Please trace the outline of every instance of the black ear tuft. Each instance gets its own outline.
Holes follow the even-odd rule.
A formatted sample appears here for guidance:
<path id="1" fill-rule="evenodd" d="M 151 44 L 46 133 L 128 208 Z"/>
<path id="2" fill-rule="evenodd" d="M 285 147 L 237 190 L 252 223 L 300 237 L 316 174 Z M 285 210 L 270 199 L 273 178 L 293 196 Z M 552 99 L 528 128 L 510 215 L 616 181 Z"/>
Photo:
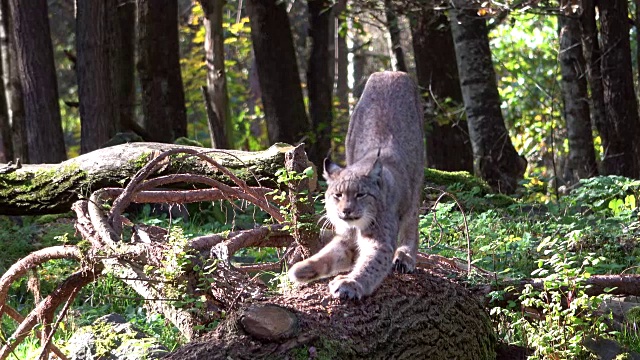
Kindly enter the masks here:
<path id="1" fill-rule="evenodd" d="M 342 170 L 342 168 L 336 164 L 331 161 L 330 157 L 326 157 L 324 160 L 324 169 L 323 176 L 325 180 L 329 182 L 334 179 L 338 172 Z"/>

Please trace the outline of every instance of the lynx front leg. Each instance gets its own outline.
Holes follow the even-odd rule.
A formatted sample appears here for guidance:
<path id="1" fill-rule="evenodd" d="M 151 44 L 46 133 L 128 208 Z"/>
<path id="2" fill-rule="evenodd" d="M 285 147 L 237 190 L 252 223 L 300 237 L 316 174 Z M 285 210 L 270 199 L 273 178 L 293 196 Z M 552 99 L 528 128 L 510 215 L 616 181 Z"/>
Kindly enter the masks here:
<path id="1" fill-rule="evenodd" d="M 288 273 L 289 279 L 294 282 L 310 282 L 319 279 L 335 275 L 341 272 L 351 270 L 356 253 L 355 231 L 349 231 L 344 234 L 335 236 L 329 243 L 316 254 L 307 259 L 293 265 Z"/>
<path id="2" fill-rule="evenodd" d="M 359 255 L 357 260 L 351 273 L 338 276 L 329 283 L 329 289 L 332 296 L 336 298 L 345 299 L 360 299 L 371 294 L 377 288 L 390 272 L 392 268 L 392 259 L 394 252 L 395 239 L 397 232 L 397 225 L 388 224 L 380 236 L 372 237 L 371 234 L 360 234 L 357 240 Z"/>
<path id="3" fill-rule="evenodd" d="M 395 254 L 393 262 L 395 270 L 401 273 L 410 273 L 415 271 L 417 250 L 419 241 L 419 232 L 418 228 L 419 224 L 418 209 L 417 204 L 414 210 L 408 214 L 406 216 L 400 224 L 399 240 L 400 242 Z"/>

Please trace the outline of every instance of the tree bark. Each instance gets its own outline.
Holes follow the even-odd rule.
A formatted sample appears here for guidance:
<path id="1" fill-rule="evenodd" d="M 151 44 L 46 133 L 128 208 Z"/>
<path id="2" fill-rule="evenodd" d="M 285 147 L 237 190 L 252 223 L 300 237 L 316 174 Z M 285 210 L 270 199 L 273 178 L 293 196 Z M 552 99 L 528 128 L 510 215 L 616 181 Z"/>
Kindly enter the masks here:
<path id="1" fill-rule="evenodd" d="M 385 8 L 386 24 L 391 40 L 392 50 L 395 60 L 395 70 L 398 71 L 407 72 L 407 68 L 404 51 L 401 44 L 400 37 L 401 32 L 398 23 L 398 18 L 394 9 L 393 8 L 393 4 L 391 0 L 385 0 L 384 3 Z"/>
<path id="2" fill-rule="evenodd" d="M 281 142 L 296 144 L 310 131 L 310 127 L 303 100 L 302 92 L 289 21 L 286 12 L 286 3 L 275 0 L 248 0 L 245 4 L 250 21 L 252 42 L 254 51 L 269 139 L 270 143 Z"/>
<path id="3" fill-rule="evenodd" d="M 565 179 L 575 184 L 579 179 L 587 178 L 597 175 L 597 169 L 590 116 L 586 73 L 582 70 L 586 68 L 581 39 L 581 28 L 579 15 L 573 11 L 569 0 L 562 0 L 561 5 L 561 11 L 564 15 L 559 18 L 560 30 L 560 46 L 559 59 L 562 77 L 561 81 L 564 104 L 564 109 L 569 145 L 569 163 L 570 179 Z"/>
<path id="4" fill-rule="evenodd" d="M 309 149 L 309 159 L 316 164 L 321 164 L 331 148 L 331 135 L 333 119 L 333 79 L 330 75 L 331 55 L 329 51 L 330 31 L 329 27 L 333 24 L 333 15 L 331 9 L 331 2 L 327 0 L 308 0 L 310 29 L 309 34 L 311 41 L 311 48 L 307 76 L 307 83 L 309 99 L 309 113 L 313 135 Z"/>
<path id="5" fill-rule="evenodd" d="M 224 57 L 223 19 L 222 17 L 225 0 L 200 0 L 199 2 L 204 10 L 205 18 L 204 22 L 205 32 L 205 54 L 207 70 L 207 86 L 206 90 L 208 95 L 209 107 L 214 111 L 209 117 L 210 136 L 213 148 L 219 148 L 226 149 L 230 148 L 233 143 L 231 115 L 229 109 L 229 104 Z"/>
<path id="6" fill-rule="evenodd" d="M 143 125 L 151 138 L 146 141 L 171 142 L 177 138 L 186 136 L 186 112 L 183 86 L 179 60 L 179 52 L 177 0 L 138 0 L 138 43 L 139 55 L 138 70 L 142 91 L 142 108 L 144 116 Z"/>
<path id="7" fill-rule="evenodd" d="M 587 72 L 587 76 L 590 92 L 590 110 L 592 127 L 599 129 L 605 126 L 606 120 L 606 113 L 604 101 L 604 89 L 602 79 L 601 65 L 602 55 L 598 39 L 598 31 L 596 21 L 595 0 L 583 0 L 582 6 L 583 10 L 581 18 L 582 30 L 582 39 Z"/>
<path id="8" fill-rule="evenodd" d="M 22 162 L 41 163 L 55 163 L 66 159 L 66 154 L 61 123 L 56 75 L 55 71 L 46 0 L 35 0 L 26 2 L 18 0 L 9 0 L 17 58 L 25 110 L 25 123 L 27 138 L 27 146 L 28 156 Z"/>
<path id="9" fill-rule="evenodd" d="M 130 143 L 97 150 L 58 164 L 46 165 L 28 165 L 9 173 L 0 173 L 0 215 L 31 215 L 60 213 L 69 211 L 72 203 L 93 190 L 108 186 L 120 187 L 122 182 L 136 174 L 149 158 L 162 151 L 177 148 L 192 148 L 205 152 L 211 149 L 156 143 Z M 222 153 L 212 153 L 218 161 L 232 170 L 241 178 L 253 186 L 259 185 L 256 179 L 259 179 L 260 185 L 274 188 L 278 187 L 276 171 L 284 165 L 284 153 L 291 147 L 274 145 L 267 150 L 259 152 L 246 152 L 229 150 Z M 229 184 L 227 179 L 218 172 L 197 162 L 185 161 L 175 161 L 167 164 L 166 168 L 158 175 L 181 173 L 189 173 L 207 175 Z"/>
<path id="10" fill-rule="evenodd" d="M 336 117 L 332 130 L 338 133 L 346 133 L 349 116 L 349 94 L 350 92 L 348 78 L 348 64 L 349 66 L 348 55 L 349 51 L 346 40 L 347 32 L 341 33 L 342 24 L 347 20 L 341 15 L 346 8 L 347 0 L 340 0 L 334 5 L 335 25 L 336 28 L 334 32 L 336 45 L 335 60 L 335 74 L 337 106 Z"/>
<path id="11" fill-rule="evenodd" d="M 136 3 L 131 0 L 118 0 L 116 26 L 114 39 L 116 43 L 114 61 L 111 62 L 114 77 L 118 108 L 119 106 L 119 124 L 117 124 L 117 132 L 135 131 L 139 127 L 135 119 L 136 98 L 135 85 L 135 65 L 136 23 Z"/>
<path id="12" fill-rule="evenodd" d="M 78 85 L 79 109 L 81 121 L 81 153 L 86 153 L 99 148 L 115 135 L 119 120 L 120 108 L 115 86 L 116 82 L 112 75 L 113 63 L 117 52 L 114 33 L 117 28 L 116 21 L 117 16 L 118 0 L 95 1 L 77 1 L 76 6 L 77 11 L 76 22 L 76 46 L 77 56 L 76 69 Z"/>
<path id="13" fill-rule="evenodd" d="M 5 83 L 4 79 L 6 75 L 7 68 L 5 66 L 5 61 L 0 61 L 0 161 L 5 163 L 15 160 L 14 156 L 12 138 L 11 125 L 10 121 L 5 88 Z M 4 29 L 0 29 L 0 41 L 4 42 L 6 39 Z M 2 11 L 0 8 L 0 28 L 2 28 Z M 0 51 L 0 56 L 2 55 Z"/>
<path id="14" fill-rule="evenodd" d="M 437 169 L 449 171 L 466 171 L 473 172 L 473 154 L 466 120 L 450 114 L 458 107 L 463 107 L 463 101 L 459 79 L 454 46 L 449 21 L 445 14 L 434 9 L 434 2 L 430 0 L 422 3 L 420 11 L 413 13 L 411 17 L 411 29 L 418 84 L 428 107 L 426 133 L 426 152 L 427 166 Z"/>
<path id="15" fill-rule="evenodd" d="M 454 0 L 450 15 L 452 32 L 455 48 L 461 87 L 469 128 L 469 133 L 474 156 L 474 170 L 476 174 L 486 180 L 494 190 L 504 193 L 513 193 L 526 168 L 526 160 L 517 153 L 508 134 L 500 108 L 501 100 L 497 89 L 495 72 L 492 61 L 488 38 L 488 32 L 485 19 L 478 16 L 478 1 L 469 2 L 461 0 Z"/>
<path id="16" fill-rule="evenodd" d="M 11 30 L 13 27 L 13 23 L 9 9 L 9 4 L 8 0 L 0 0 L 0 39 L 1 43 L 0 47 L 4 76 L 4 80 L 8 111 L 9 111 L 9 121 L 11 128 L 11 137 L 13 154 L 14 160 L 19 159 L 24 160 L 28 159 L 27 144 L 23 98 L 17 59 L 17 52 L 14 34 Z"/>
<path id="17" fill-rule="evenodd" d="M 603 175 L 620 175 L 635 178 L 640 177 L 640 145 L 637 140 L 640 124 L 636 97 L 633 85 L 633 75 L 631 65 L 631 54 L 629 36 L 627 0 L 598 1 L 600 20 L 600 27 L 602 46 L 602 56 L 601 65 L 604 90 L 604 100 L 606 113 L 605 122 L 598 127 L 602 140 L 604 152 L 601 164 Z"/>
<path id="18" fill-rule="evenodd" d="M 373 295 L 358 302 L 341 302 L 327 297 L 326 281 L 292 289 L 283 295 L 255 300 L 229 316 L 213 332 L 177 350 L 165 358 L 182 360 L 244 358 L 259 359 L 278 358 L 383 359 L 495 359 L 496 338 L 489 318 L 481 304 L 461 286 L 419 270 L 414 275 L 390 275 Z"/>

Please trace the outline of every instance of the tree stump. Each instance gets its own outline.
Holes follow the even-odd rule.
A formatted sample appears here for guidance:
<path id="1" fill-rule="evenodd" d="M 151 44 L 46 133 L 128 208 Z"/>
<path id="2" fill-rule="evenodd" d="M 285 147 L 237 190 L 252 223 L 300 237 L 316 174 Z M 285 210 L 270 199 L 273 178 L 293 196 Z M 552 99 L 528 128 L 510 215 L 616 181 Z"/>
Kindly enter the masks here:
<path id="1" fill-rule="evenodd" d="M 372 296 L 359 301 L 341 302 L 330 297 L 327 290 L 327 280 L 289 290 L 283 295 L 257 299 L 229 315 L 214 331 L 188 344 L 169 355 L 167 359 L 185 360 L 206 359 L 276 359 L 280 358 L 307 359 L 494 359 L 496 339 L 490 320 L 479 299 L 455 282 L 421 269 L 412 274 L 391 274 Z"/>

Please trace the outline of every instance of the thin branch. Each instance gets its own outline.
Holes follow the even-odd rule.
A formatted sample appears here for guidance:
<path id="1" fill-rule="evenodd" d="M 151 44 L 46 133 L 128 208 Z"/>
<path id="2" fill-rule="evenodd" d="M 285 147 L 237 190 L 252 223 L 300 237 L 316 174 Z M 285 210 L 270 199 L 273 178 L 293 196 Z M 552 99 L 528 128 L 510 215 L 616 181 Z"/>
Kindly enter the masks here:
<path id="1" fill-rule="evenodd" d="M 76 272 L 71 275 L 33 309 L 29 314 L 16 329 L 11 337 L 15 341 L 4 345 L 0 351 L 0 360 L 4 360 L 26 337 L 36 324 L 39 314 L 53 313 L 63 301 L 65 301 L 74 290 L 75 288 L 82 287 L 94 281 L 101 273 L 103 268 L 100 264 L 96 264 L 93 269 L 84 269 Z"/>
<path id="2" fill-rule="evenodd" d="M 0 316 L 2 315 L 6 302 L 6 298 L 11 285 L 15 281 L 26 274 L 31 269 L 35 268 L 44 263 L 50 260 L 59 259 L 69 259 L 80 260 L 82 256 L 80 250 L 75 246 L 68 246 L 54 246 L 35 251 L 15 263 L 4 273 L 0 279 Z"/>
<path id="3" fill-rule="evenodd" d="M 26 318 L 17 311 L 10 306 L 5 304 L 4 310 L 7 315 L 20 324 Z M 68 360 L 68 357 L 56 346 L 54 344 L 50 344 L 51 351 L 59 358 L 62 360 Z M 42 338 L 42 334 L 40 330 L 35 330 L 36 337 Z"/>

